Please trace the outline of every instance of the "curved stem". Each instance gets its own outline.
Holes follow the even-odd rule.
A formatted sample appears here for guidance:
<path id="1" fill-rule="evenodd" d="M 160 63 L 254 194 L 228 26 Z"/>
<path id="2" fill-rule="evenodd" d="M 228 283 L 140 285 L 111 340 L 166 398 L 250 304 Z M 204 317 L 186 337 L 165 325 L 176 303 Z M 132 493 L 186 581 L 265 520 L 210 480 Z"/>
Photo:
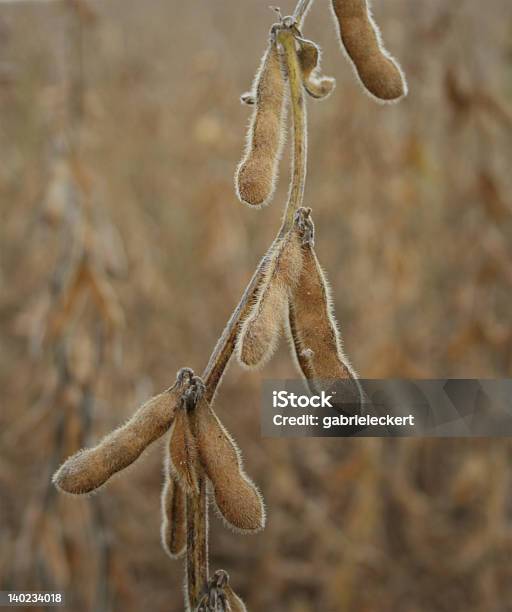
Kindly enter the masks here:
<path id="1" fill-rule="evenodd" d="M 261 260 L 259 264 L 229 320 L 211 355 L 211 356 L 202 376 L 204 382 L 206 386 L 206 397 L 208 402 L 211 402 L 215 394 L 217 388 L 234 351 L 239 327 L 248 314 L 253 300 L 261 281 L 263 272 L 268 258 L 266 254 Z"/>
<path id="2" fill-rule="evenodd" d="M 205 591 L 209 578 L 208 561 L 208 503 L 206 489 L 206 481 L 203 474 L 199 481 L 199 494 L 187 494 L 186 508 L 187 520 L 187 544 L 186 575 L 187 593 L 189 608 L 192 611 L 196 610 L 200 600 Z"/>

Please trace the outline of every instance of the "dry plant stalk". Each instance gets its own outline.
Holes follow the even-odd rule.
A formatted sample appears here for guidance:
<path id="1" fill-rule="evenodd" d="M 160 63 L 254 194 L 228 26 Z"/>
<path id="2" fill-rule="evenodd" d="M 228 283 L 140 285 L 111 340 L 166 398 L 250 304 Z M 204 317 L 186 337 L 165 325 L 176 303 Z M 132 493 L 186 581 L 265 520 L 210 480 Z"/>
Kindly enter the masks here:
<path id="1" fill-rule="evenodd" d="M 209 579 L 208 554 L 208 500 L 212 496 L 223 520 L 237 531 L 250 533 L 263 529 L 265 522 L 265 509 L 260 493 L 245 473 L 238 447 L 213 410 L 212 404 L 219 384 L 235 350 L 241 363 L 248 367 L 260 365 L 272 356 L 282 325 L 288 319 L 293 348 L 301 371 L 313 386 L 317 378 L 351 383 L 360 401 L 357 378 L 342 350 L 327 283 L 313 249 L 313 228 L 310 209 L 303 207 L 307 141 L 304 91 L 316 98 L 323 98 L 333 90 L 334 81 L 319 74 L 320 51 L 316 44 L 303 38 L 299 27 L 313 0 L 300 0 L 293 16 L 282 18 L 272 27 L 269 45 L 255 80 L 254 92 L 242 95 L 242 101 L 255 106 L 250 128 L 246 154 L 237 171 L 237 191 L 241 200 L 253 206 L 260 206 L 269 201 L 273 193 L 284 128 L 285 103 L 288 98 L 291 109 L 293 148 L 290 189 L 281 227 L 272 245 L 262 259 L 215 347 L 201 378 L 187 368 L 180 370 L 174 385 L 142 406 L 126 424 L 106 437 L 94 448 L 81 451 L 66 461 L 54 476 L 55 485 L 66 492 L 80 494 L 91 492 L 137 459 L 146 447 L 170 429 L 165 458 L 165 481 L 161 499 L 162 517 L 161 536 L 165 551 L 174 558 L 186 553 L 185 607 L 191 611 L 246 611 L 245 605 L 232 589 L 226 572 L 219 570 Z M 333 0 L 343 39 L 363 81 L 373 94 L 390 100 L 406 92 L 400 71 L 381 48 L 377 32 L 363 0 Z M 358 31 L 365 38 L 359 47 L 354 37 Z M 397 85 L 396 70 L 403 89 Z"/>
<path id="2" fill-rule="evenodd" d="M 112 286 L 108 281 L 104 272 L 96 265 L 92 261 L 88 261 L 85 271 L 85 278 L 88 283 L 91 297 L 106 324 L 108 332 L 111 334 L 118 328 L 124 326 L 124 315 Z"/>
<path id="3" fill-rule="evenodd" d="M 49 352 L 52 357 L 51 373 L 44 380 L 45 390 L 41 399 L 34 407 L 34 411 L 44 417 L 35 424 L 43 426 L 43 441 L 49 446 L 41 449 L 48 474 L 33 491 L 22 520 L 23 526 L 12 566 L 21 567 L 28 562 L 37 569 L 34 582 L 26 569 L 22 573 L 37 590 L 64 589 L 71 575 L 83 574 L 85 553 L 90 553 L 91 535 L 95 542 L 93 584 L 89 580 L 78 586 L 74 594 L 75 607 L 82 608 L 86 601 L 99 611 L 107 608 L 112 589 L 109 583 L 109 569 L 114 558 L 109 541 L 104 536 L 104 516 L 98 498 L 90 500 L 77 528 L 77 508 L 60 502 L 50 477 L 65 457 L 79 450 L 90 431 L 90 412 L 96 398 L 98 378 L 105 367 L 106 356 L 113 347 L 113 334 L 123 323 L 123 312 L 108 277 L 108 263 L 102 255 L 99 241 L 89 244 L 88 239 L 93 232 L 109 229 L 105 215 L 96 216 L 98 209 L 92 195 L 95 182 L 83 164 L 79 136 L 82 126 L 82 115 L 85 81 L 81 62 L 77 61 L 83 50 L 80 32 L 90 23 L 75 1 L 67 4 L 65 19 L 71 33 L 61 41 L 67 43 L 67 117 L 63 124 L 56 127 L 51 146 L 49 176 L 37 221 L 51 230 L 60 248 L 54 264 L 48 269 L 49 281 L 28 336 L 36 353 Z M 34 420 L 27 424 L 27 432 L 32 433 Z M 91 589 L 96 593 L 91 601 Z"/>
<path id="4" fill-rule="evenodd" d="M 209 577 L 208 546 L 208 530 L 209 526 L 207 485 L 205 477 L 201 476 L 199 484 L 199 495 L 187 495 L 186 513 L 187 527 L 186 568 L 185 595 L 185 607 L 186 611 L 196 610 L 199 601 L 205 590 Z"/>
<path id="5" fill-rule="evenodd" d="M 57 298 L 50 314 L 46 332 L 46 337 L 52 339 L 60 336 L 72 317 L 77 308 L 79 302 L 86 290 L 87 284 L 87 275 L 84 262 L 80 261 L 70 273 L 66 285 L 63 290 Z"/>
<path id="6" fill-rule="evenodd" d="M 406 81 L 402 70 L 396 61 L 383 46 L 379 30 L 371 15 L 368 0 L 332 0 L 332 7 L 342 48 L 350 60 L 359 79 L 366 91 L 380 101 L 395 101 L 406 95 L 407 91 Z"/>
<path id="7" fill-rule="evenodd" d="M 67 275 L 66 283 L 51 305 L 44 336 L 47 342 L 58 339 L 69 326 L 77 312 L 83 299 L 90 297 L 105 327 L 106 332 L 111 339 L 117 330 L 124 326 L 124 314 L 114 291 L 102 267 L 94 261 L 94 257 L 87 246 L 80 245 L 81 253 L 71 265 Z"/>

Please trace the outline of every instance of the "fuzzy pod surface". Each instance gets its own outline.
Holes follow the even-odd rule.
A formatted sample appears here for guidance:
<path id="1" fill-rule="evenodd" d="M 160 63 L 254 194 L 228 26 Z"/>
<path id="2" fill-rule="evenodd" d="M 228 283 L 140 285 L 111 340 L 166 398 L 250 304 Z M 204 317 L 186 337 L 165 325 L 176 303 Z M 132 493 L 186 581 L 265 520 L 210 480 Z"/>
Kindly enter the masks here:
<path id="1" fill-rule="evenodd" d="M 333 313 L 332 301 L 328 284 L 313 248 L 310 243 L 304 247 L 303 264 L 300 277 L 289 303 L 289 331 L 299 367 L 305 378 L 313 383 L 321 381 L 345 381 L 349 383 L 345 390 L 351 398 L 359 402 L 362 396 L 357 377 L 343 351 L 338 326 Z"/>
<path id="2" fill-rule="evenodd" d="M 204 594 L 197 609 L 197 612 L 246 612 L 246 608 L 244 603 L 236 594 L 229 584 L 229 575 L 223 570 L 217 570 L 209 580 Z"/>
<path id="3" fill-rule="evenodd" d="M 245 367 L 260 367 L 269 360 L 276 348 L 282 325 L 285 319 L 289 293 L 294 287 L 298 281 L 302 265 L 302 257 L 301 238 L 295 226 L 287 234 L 271 247 L 267 265 L 264 272 L 262 281 L 253 306 L 247 318 L 241 327 L 237 343 L 237 354 L 240 364 Z"/>
<path id="4" fill-rule="evenodd" d="M 301 68 L 304 88 L 309 95 L 316 99 L 323 99 L 329 96 L 335 88 L 335 79 L 321 74 L 320 69 L 320 50 L 318 46 L 311 41 L 304 39 L 299 39 L 299 45 L 298 56 L 299 64 Z"/>
<path id="5" fill-rule="evenodd" d="M 152 398 L 137 410 L 130 420 L 124 425 L 104 437 L 98 445 L 93 448 L 80 451 L 65 461 L 53 477 L 54 484 L 62 491 L 73 494 L 86 494 L 96 489 L 102 485 L 114 474 L 126 468 L 138 458 L 147 446 L 162 436 L 169 428 L 174 418 L 176 409 L 182 390 L 182 384 L 177 382 L 174 387 Z"/>
<path id="6" fill-rule="evenodd" d="M 398 63 L 383 46 L 379 30 L 371 15 L 368 0 L 331 0 L 334 17 L 342 47 L 353 64 L 356 73 L 365 89 L 378 100 L 385 101 L 396 101 L 407 94 L 407 84 L 403 73 Z"/>
<path id="7" fill-rule="evenodd" d="M 182 404 L 176 413 L 170 434 L 169 441 L 169 449 L 170 465 L 175 476 L 179 483 L 188 494 L 199 494 L 199 475 L 198 452 L 195 438 L 192 432 L 190 420 L 190 416 L 184 404 Z"/>
<path id="8" fill-rule="evenodd" d="M 271 33 L 268 47 L 263 57 L 254 81 L 253 93 L 243 95 L 242 100 L 253 105 L 253 112 L 248 130 L 245 154 L 236 171 L 235 182 L 237 195 L 241 202 L 258 207 L 268 203 L 273 196 L 284 137 L 285 112 L 285 84 L 280 55 L 274 33 Z"/>
<path id="9" fill-rule="evenodd" d="M 169 466 L 167 462 L 165 480 L 162 492 L 161 503 L 162 520 L 161 529 L 161 539 L 163 548 L 171 558 L 176 559 L 182 556 L 186 549 L 187 537 L 186 514 L 186 495 L 184 490 L 170 473 Z"/>
<path id="10" fill-rule="evenodd" d="M 227 602 L 230 607 L 231 612 L 247 612 L 247 609 L 243 601 L 235 592 L 229 584 L 224 587 L 224 592 Z"/>
<path id="11" fill-rule="evenodd" d="M 265 513 L 263 501 L 257 488 L 244 472 L 241 456 L 236 444 L 224 427 L 207 401 L 203 398 L 199 401 L 194 412 L 193 425 L 198 448 L 200 462 L 212 486 L 217 509 L 226 522 L 235 529 L 245 532 L 255 532 L 261 530 L 265 523 Z"/>

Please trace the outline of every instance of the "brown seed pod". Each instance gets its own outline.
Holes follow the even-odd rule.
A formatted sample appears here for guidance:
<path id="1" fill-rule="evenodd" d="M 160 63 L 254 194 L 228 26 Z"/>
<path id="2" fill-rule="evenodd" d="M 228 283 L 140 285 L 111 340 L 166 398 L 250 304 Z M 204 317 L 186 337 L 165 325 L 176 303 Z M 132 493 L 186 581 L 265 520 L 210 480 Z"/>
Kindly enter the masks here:
<path id="1" fill-rule="evenodd" d="M 48 327 L 46 334 L 50 339 L 59 336 L 64 330 L 73 317 L 88 285 L 87 267 L 83 256 L 74 266 L 68 277 L 67 282 L 61 293 L 55 302 L 49 317 Z"/>
<path id="2" fill-rule="evenodd" d="M 185 551 L 187 538 L 186 527 L 186 495 L 183 489 L 170 473 L 169 459 L 167 454 L 164 486 L 162 491 L 161 504 L 162 519 L 161 530 L 161 539 L 163 548 L 170 557 L 175 559 L 181 557 Z"/>
<path id="3" fill-rule="evenodd" d="M 193 414 L 194 433 L 196 438 L 200 461 L 212 485 L 215 502 L 219 513 L 228 524 L 237 530 L 245 532 L 255 532 L 261 530 L 265 523 L 265 512 L 262 498 L 256 487 L 244 472 L 240 453 L 235 443 L 205 399 L 201 398 L 198 403 Z"/>
<path id="4" fill-rule="evenodd" d="M 297 221 L 292 229 L 281 239 L 272 245 L 268 255 L 268 261 L 263 276 L 262 281 L 253 306 L 240 331 L 237 342 L 237 354 L 240 364 L 245 367 L 260 367 L 269 360 L 275 350 L 283 322 L 285 318 L 289 292 L 297 283 L 302 265 L 302 234 Z"/>
<path id="5" fill-rule="evenodd" d="M 349 385 L 344 386 L 343 390 L 346 398 L 359 402 L 361 398 L 361 392 L 356 375 L 343 351 L 337 324 L 332 309 L 332 301 L 328 284 L 310 241 L 304 248 L 302 272 L 289 303 L 289 323 L 288 330 L 291 338 L 291 342 L 299 368 L 307 380 L 310 387 L 315 387 L 322 381 L 326 381 L 329 385 L 334 381 L 350 381 Z"/>
<path id="6" fill-rule="evenodd" d="M 229 584 L 229 575 L 223 570 L 217 570 L 208 582 L 207 589 L 198 606 L 197 612 L 246 612 L 246 608 L 244 603 L 236 594 Z"/>
<path id="7" fill-rule="evenodd" d="M 387 52 L 383 46 L 379 30 L 372 17 L 367 0 L 332 0 L 332 7 L 342 47 L 352 63 L 356 73 L 365 89 L 379 101 L 396 101 L 407 94 L 407 86 L 404 74 L 395 59 Z"/>
<path id="8" fill-rule="evenodd" d="M 192 433 L 190 422 L 190 416 L 187 410 L 185 403 L 182 403 L 176 414 L 172 427 L 169 440 L 169 451 L 171 468 L 177 480 L 188 494 L 199 493 L 198 455 L 196 442 Z"/>
<path id="9" fill-rule="evenodd" d="M 311 41 L 304 39 L 298 39 L 299 45 L 298 57 L 302 72 L 304 88 L 310 96 L 316 99 L 323 99 L 329 96 L 334 89 L 336 83 L 334 78 L 323 76 L 320 71 L 320 50 L 318 46 Z"/>
<path id="10" fill-rule="evenodd" d="M 176 408 L 184 389 L 190 380 L 191 370 L 184 369 L 179 372 L 175 385 L 168 390 L 152 398 L 141 407 L 126 424 L 110 433 L 94 448 L 82 450 L 66 460 L 53 477 L 54 484 L 62 491 L 73 494 L 86 494 L 103 485 L 111 476 L 127 467 L 139 457 L 146 447 L 164 434 L 169 428 L 174 418 Z"/>
<path id="11" fill-rule="evenodd" d="M 247 612 L 247 608 L 241 598 L 237 595 L 228 583 L 224 588 L 224 593 L 231 612 Z"/>
<path id="12" fill-rule="evenodd" d="M 237 195 L 241 201 L 252 206 L 261 206 L 269 202 L 274 192 L 279 160 L 284 139 L 285 109 L 285 81 L 281 65 L 281 60 L 274 32 L 272 30 L 268 47 L 264 55 L 253 85 L 254 94 L 246 93 L 241 98 L 243 102 L 255 106 L 248 132 L 246 150 L 243 158 L 237 169 L 235 180 Z"/>

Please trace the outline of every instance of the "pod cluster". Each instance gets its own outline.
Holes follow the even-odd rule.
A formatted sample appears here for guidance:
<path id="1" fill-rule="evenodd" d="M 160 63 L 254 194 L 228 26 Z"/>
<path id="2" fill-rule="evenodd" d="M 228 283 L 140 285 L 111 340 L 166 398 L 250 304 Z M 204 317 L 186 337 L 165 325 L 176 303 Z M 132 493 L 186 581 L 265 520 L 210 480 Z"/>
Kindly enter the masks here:
<path id="1" fill-rule="evenodd" d="M 78 495 L 90 493 L 102 486 L 112 476 L 132 464 L 148 446 L 169 431 L 164 466 L 165 477 L 161 500 L 162 518 L 161 533 L 164 550 L 173 558 L 181 557 L 187 548 L 187 496 L 199 495 L 199 481 L 206 476 L 210 493 L 219 514 L 227 525 L 239 532 L 247 533 L 260 531 L 265 525 L 265 511 L 262 498 L 257 488 L 245 473 L 239 449 L 206 399 L 204 383 L 190 369 L 184 368 L 178 372 L 175 384 L 168 390 L 154 397 L 139 408 L 127 423 L 107 435 L 93 448 L 82 450 L 66 460 L 53 477 L 54 484 L 63 492 Z M 224 590 L 233 610 L 246 610 L 226 582 Z"/>
<path id="2" fill-rule="evenodd" d="M 193 495 L 199 493 L 199 479 L 203 473 L 208 478 L 210 492 L 219 515 L 229 527 L 241 532 L 256 532 L 264 528 L 265 518 L 264 505 L 258 489 L 245 473 L 240 452 L 233 439 L 224 427 L 210 404 L 205 399 L 204 386 L 200 378 L 193 376 L 189 387 L 183 395 L 170 432 L 166 465 L 166 480 L 162 502 L 163 521 L 162 532 L 164 547 L 170 551 L 172 556 L 177 556 L 170 542 L 166 542 L 167 534 L 174 534 L 170 526 L 173 521 L 179 523 L 180 515 L 176 486 L 183 492 Z"/>
<path id="3" fill-rule="evenodd" d="M 107 435 L 93 448 L 82 450 L 67 459 L 53 476 L 53 482 L 61 491 L 77 495 L 90 493 L 103 485 L 112 476 L 132 464 L 148 446 L 166 433 L 173 423 L 181 396 L 191 376 L 191 371 L 185 367 L 178 374 L 176 383 L 168 390 L 152 398 L 137 410 L 127 423 Z"/>
<path id="4" fill-rule="evenodd" d="M 302 207 L 296 213 L 292 229 L 282 238 L 273 244 L 267 256 L 267 262 L 260 287 L 248 316 L 241 326 L 237 341 L 237 356 L 242 366 L 249 368 L 261 367 L 273 353 L 282 330 L 286 330 L 295 360 L 303 377 L 315 388 L 324 383 L 330 384 L 334 381 L 346 381 L 345 395 L 359 403 L 362 398 L 356 375 L 343 351 L 339 328 L 334 315 L 329 287 L 325 274 L 321 268 L 314 249 L 314 226 L 311 217 L 311 209 Z"/>
<path id="5" fill-rule="evenodd" d="M 242 103 L 252 106 L 253 110 L 247 134 L 247 141 L 244 155 L 236 171 L 235 180 L 236 193 L 241 202 L 257 208 L 270 202 L 274 194 L 278 172 L 278 166 L 285 140 L 287 99 L 285 62 L 277 40 L 277 33 L 283 24 L 274 24 L 270 32 L 268 44 L 253 82 L 252 90 L 241 95 Z M 298 59 L 301 67 L 304 89 L 312 98 L 321 99 L 326 97 L 334 90 L 335 80 L 322 75 L 320 71 L 320 49 L 316 44 L 297 35 L 296 39 L 299 49 Z"/>
<path id="6" fill-rule="evenodd" d="M 286 67 L 277 39 L 277 34 L 281 28 L 288 27 L 282 20 L 271 28 L 267 46 L 255 76 L 251 90 L 241 95 L 241 102 L 253 108 L 247 134 L 245 152 L 235 174 L 236 193 L 241 202 L 257 208 L 269 204 L 274 194 L 278 172 L 278 167 L 285 138 L 287 101 L 286 86 Z M 372 97 L 381 102 L 394 102 L 407 95 L 407 84 L 401 67 L 385 48 L 378 28 L 371 14 L 368 0 L 331 0 L 332 12 L 342 49 L 352 65 L 360 83 Z M 294 28 L 298 59 L 301 71 L 304 90 L 312 98 L 320 100 L 329 96 L 335 88 L 335 79 L 322 74 L 320 67 L 321 51 L 317 44 L 304 38 L 295 23 Z"/>

